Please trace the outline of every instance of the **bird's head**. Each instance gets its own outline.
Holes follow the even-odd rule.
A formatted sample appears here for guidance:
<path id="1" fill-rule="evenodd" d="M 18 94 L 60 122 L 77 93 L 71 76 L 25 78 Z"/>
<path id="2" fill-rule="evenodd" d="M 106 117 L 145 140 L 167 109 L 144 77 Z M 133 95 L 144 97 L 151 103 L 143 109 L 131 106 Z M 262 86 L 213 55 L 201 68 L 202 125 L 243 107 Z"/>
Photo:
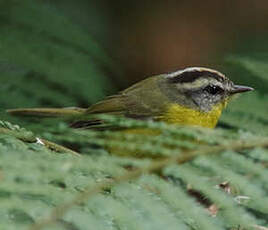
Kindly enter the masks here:
<path id="1" fill-rule="evenodd" d="M 246 86 L 236 85 L 229 79 L 221 73 L 215 70 L 207 68 L 197 67 L 191 67 L 168 74 L 165 77 L 165 88 L 169 88 L 167 94 L 170 99 L 179 104 L 189 108 L 203 112 L 210 112 L 216 105 L 223 104 L 227 104 L 229 98 L 236 94 L 246 92 L 254 89 Z"/>

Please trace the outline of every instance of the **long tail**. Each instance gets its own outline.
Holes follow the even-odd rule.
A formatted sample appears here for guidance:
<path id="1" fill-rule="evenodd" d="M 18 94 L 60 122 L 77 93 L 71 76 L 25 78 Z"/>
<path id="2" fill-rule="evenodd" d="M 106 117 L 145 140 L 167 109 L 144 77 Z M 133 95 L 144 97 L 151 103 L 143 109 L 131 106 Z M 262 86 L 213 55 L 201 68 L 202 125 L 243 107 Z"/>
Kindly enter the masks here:
<path id="1" fill-rule="evenodd" d="M 50 117 L 57 117 L 68 116 L 72 117 L 73 116 L 77 116 L 85 114 L 85 113 L 87 109 L 72 107 L 69 107 L 65 108 L 25 108 L 13 109 L 7 110 L 8 113 L 12 115 L 19 116 L 31 116 Z"/>

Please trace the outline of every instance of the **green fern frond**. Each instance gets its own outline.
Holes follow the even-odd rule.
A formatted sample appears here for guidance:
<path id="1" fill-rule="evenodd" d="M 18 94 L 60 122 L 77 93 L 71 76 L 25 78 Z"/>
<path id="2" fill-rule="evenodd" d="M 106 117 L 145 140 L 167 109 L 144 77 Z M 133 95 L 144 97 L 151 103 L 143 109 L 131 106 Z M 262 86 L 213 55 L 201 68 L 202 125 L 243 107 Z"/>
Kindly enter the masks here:
<path id="1" fill-rule="evenodd" d="M 250 93 L 234 100 L 223 114 L 218 127 L 214 130 L 178 126 L 148 121 L 141 121 L 111 116 L 100 116 L 107 127 L 116 128 L 105 131 L 71 129 L 63 120 L 16 120 L 15 124 L 24 124 L 25 129 L 3 120 L 13 121 L 2 112 L 0 124 L 0 229 L 78 229 L 114 230 L 123 229 L 192 229 L 201 230 L 246 229 L 260 229 L 268 226 L 268 170 L 268 159 L 267 60 L 267 55 L 248 56 L 244 55 L 231 55 L 228 60 L 228 69 L 235 74 L 230 77 L 255 87 L 257 93 Z M 48 1 L 18 0 L 5 0 L 0 3 L 1 28 L 0 45 L 1 95 L 0 102 L 2 109 L 29 106 L 86 106 L 107 94 L 114 86 L 106 73 L 115 71 L 113 62 L 105 53 L 88 32 Z M 150 135 L 121 132 L 126 129 L 135 129 L 158 130 L 158 135 Z"/>

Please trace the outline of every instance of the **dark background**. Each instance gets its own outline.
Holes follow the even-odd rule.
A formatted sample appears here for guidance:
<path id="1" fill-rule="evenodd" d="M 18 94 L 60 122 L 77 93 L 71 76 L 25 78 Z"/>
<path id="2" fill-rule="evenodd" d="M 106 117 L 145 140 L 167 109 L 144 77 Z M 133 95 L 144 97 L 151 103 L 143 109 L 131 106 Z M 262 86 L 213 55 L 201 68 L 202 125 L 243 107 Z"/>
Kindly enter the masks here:
<path id="1" fill-rule="evenodd" d="M 247 84 L 256 88 L 260 92 L 267 92 L 267 84 L 262 78 L 266 76 L 268 25 L 268 2 L 264 0 L 260 1 L 243 0 L 229 1 L 195 1 L 191 0 L 179 1 L 150 1 L 66 0 L 1 0 L 0 5 L 0 67 L 2 84 L 0 88 L 0 92 L 3 96 L 0 102 L 2 108 L 27 107 L 40 106 L 44 107 L 87 106 L 150 75 L 174 71 L 178 69 L 190 66 L 203 66 L 217 69 L 224 72 L 229 77 L 240 84 Z M 256 70 L 261 69 L 257 76 Z"/>
<path id="2" fill-rule="evenodd" d="M 258 40 L 266 36 L 268 23 L 268 5 L 267 1 L 252 1 L 248 0 L 222 1 L 191 1 L 117 1 L 116 4 L 106 0 L 100 7 L 100 12 L 109 12 L 107 23 L 109 30 L 106 36 L 106 40 L 104 44 L 107 48 L 112 56 L 122 65 L 128 78 L 141 78 L 145 75 L 170 71 L 187 66 L 208 66 L 212 67 L 223 66 L 222 62 L 226 55 L 235 54 L 242 49 L 250 50 L 250 46 L 258 45 Z M 262 51 L 267 48 L 262 46 Z"/>
<path id="3" fill-rule="evenodd" d="M 250 49 L 250 46 L 258 45 L 259 39 L 266 37 L 268 26 L 268 1 L 262 1 L 238 0 L 232 1 L 195 1 L 191 0 L 187 1 L 116 1 L 83 1 L 57 1 L 56 4 L 59 9 L 63 10 L 77 22 L 83 25 L 87 29 L 98 39 L 109 54 L 120 66 L 124 71 L 126 78 L 137 78 L 141 79 L 145 75 L 170 71 L 187 66 L 221 66 L 222 57 L 231 53 L 234 54 L 242 49 Z"/>

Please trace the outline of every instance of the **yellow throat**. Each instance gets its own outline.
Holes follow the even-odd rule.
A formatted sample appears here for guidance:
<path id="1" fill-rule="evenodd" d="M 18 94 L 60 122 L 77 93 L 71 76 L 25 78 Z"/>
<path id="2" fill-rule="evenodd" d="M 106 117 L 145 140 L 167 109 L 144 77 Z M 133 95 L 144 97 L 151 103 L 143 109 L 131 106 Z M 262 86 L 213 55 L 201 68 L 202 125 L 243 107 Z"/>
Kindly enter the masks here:
<path id="1" fill-rule="evenodd" d="M 158 118 L 161 121 L 168 122 L 166 123 L 185 125 L 196 126 L 200 126 L 208 128 L 214 128 L 216 125 L 219 119 L 223 109 L 225 108 L 227 104 L 227 100 L 224 101 L 214 106 L 211 111 L 207 112 L 198 111 L 193 109 L 188 108 L 177 104 L 169 104 L 167 110 L 163 115 Z"/>

